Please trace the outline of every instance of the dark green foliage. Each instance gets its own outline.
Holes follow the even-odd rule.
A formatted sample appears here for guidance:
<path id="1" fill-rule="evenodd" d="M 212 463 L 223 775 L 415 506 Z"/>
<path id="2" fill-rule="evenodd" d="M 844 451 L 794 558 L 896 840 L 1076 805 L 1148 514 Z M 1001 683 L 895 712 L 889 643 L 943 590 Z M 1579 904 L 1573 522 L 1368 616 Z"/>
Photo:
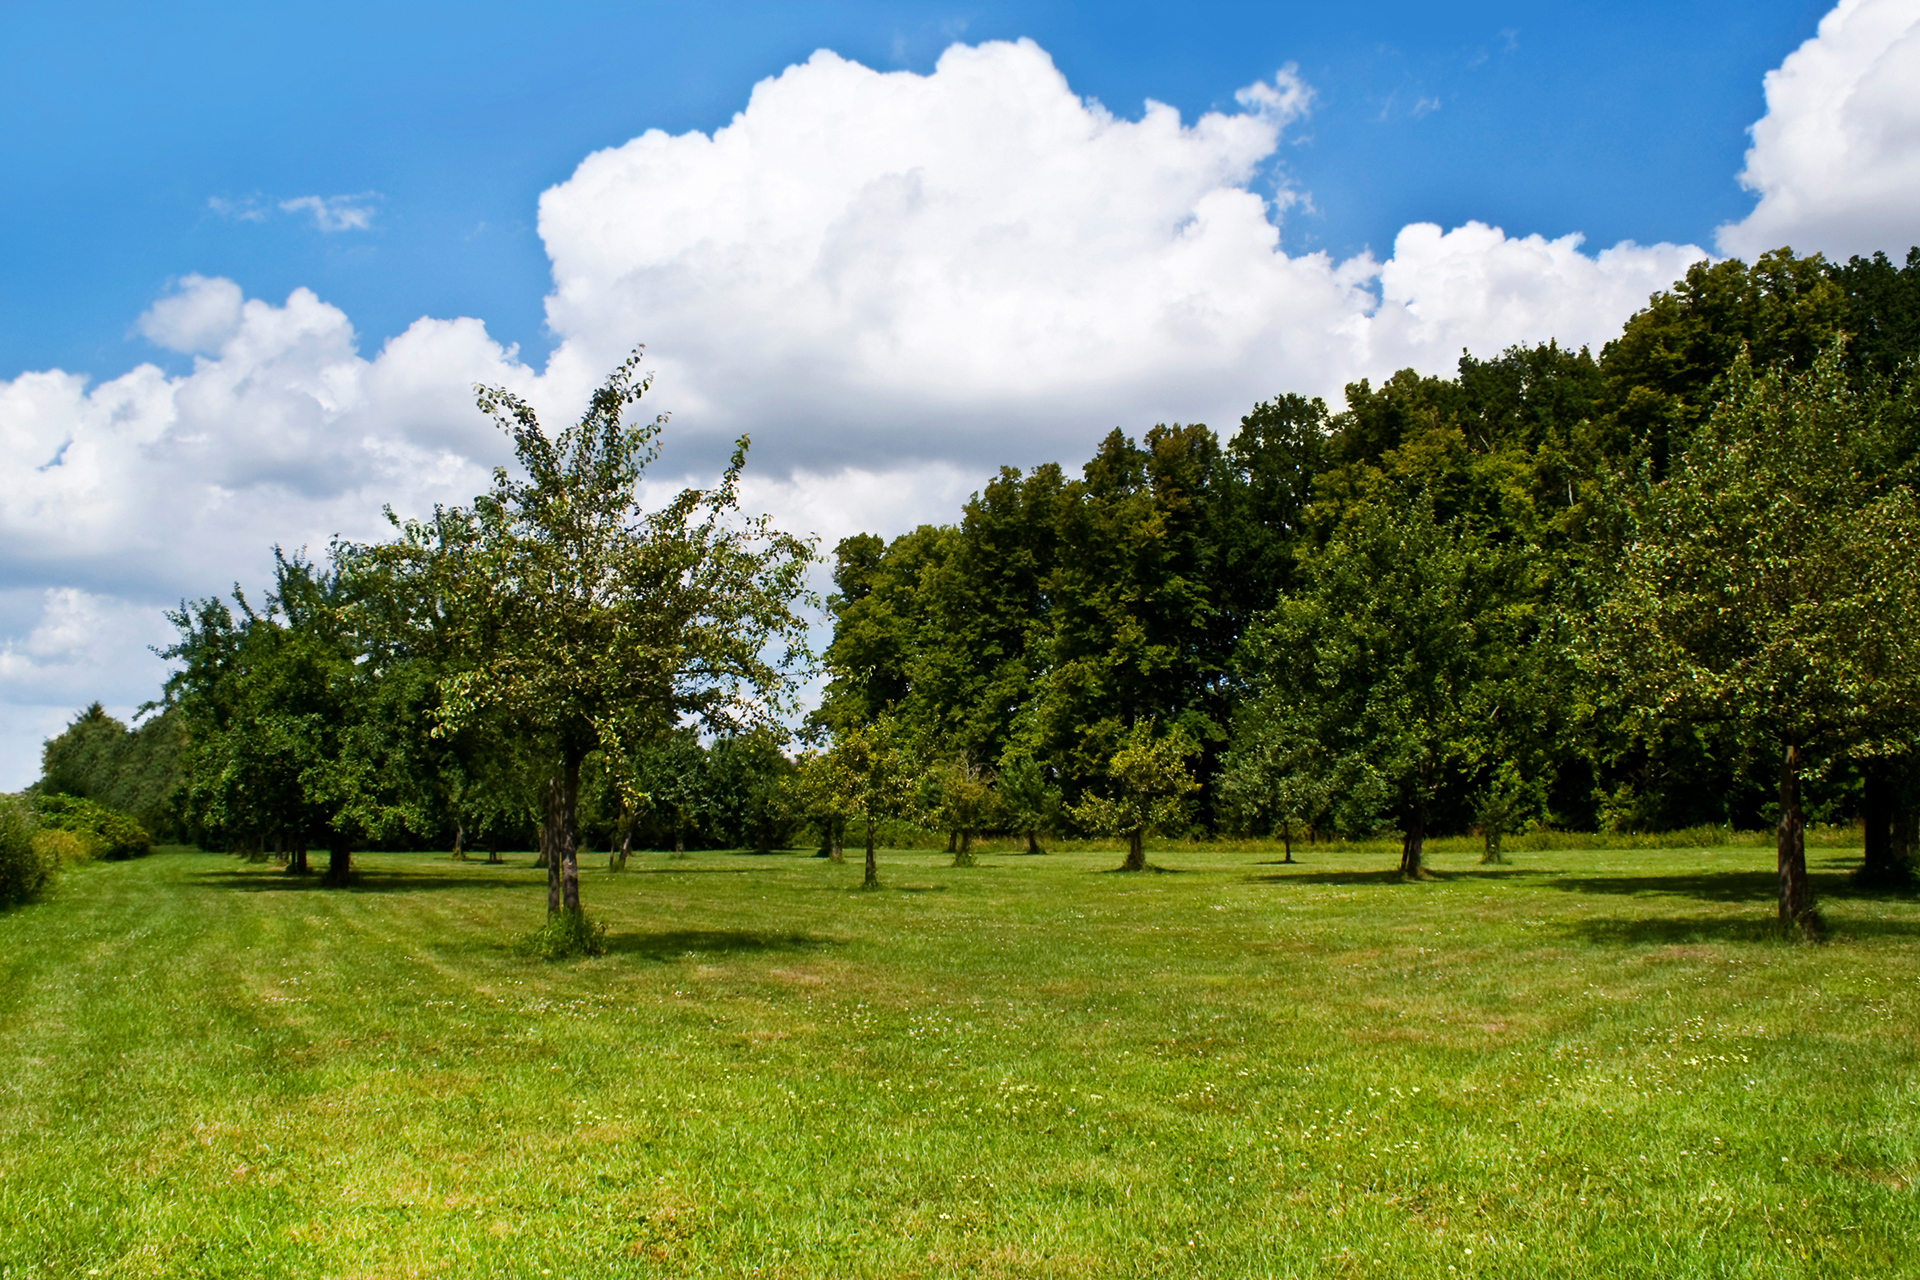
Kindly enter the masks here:
<path id="1" fill-rule="evenodd" d="M 51 862 L 35 847 L 33 836 L 36 826 L 33 815 L 19 798 L 0 795 L 0 907 L 10 906 L 30 899 L 43 890 L 55 872 Z"/>
<path id="2" fill-rule="evenodd" d="M 64 732 L 44 744 L 42 777 L 34 789 L 42 793 L 79 796 L 135 817 L 148 829 L 166 836 L 180 833 L 182 760 L 186 747 L 186 735 L 180 717 L 164 712 L 151 716 L 131 731 L 96 702 L 80 713 Z"/>
<path id="3" fill-rule="evenodd" d="M 134 818 L 77 796 L 39 793 L 30 799 L 34 815 L 42 826 L 73 833 L 88 842 L 92 857 L 113 860 L 143 856 L 151 852 L 154 843 L 151 834 Z"/>

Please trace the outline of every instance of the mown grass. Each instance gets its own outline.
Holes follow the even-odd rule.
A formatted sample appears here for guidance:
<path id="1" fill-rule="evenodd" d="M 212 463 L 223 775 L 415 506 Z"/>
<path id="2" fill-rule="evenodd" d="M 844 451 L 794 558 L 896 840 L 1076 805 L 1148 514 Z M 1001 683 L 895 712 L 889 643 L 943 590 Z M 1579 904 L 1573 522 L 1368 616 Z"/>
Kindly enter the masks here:
<path id="1" fill-rule="evenodd" d="M 1195 846 L 1155 854 L 1169 874 L 1111 875 L 1111 854 L 993 855 L 962 871 L 938 853 L 884 853 L 885 892 L 860 894 L 858 862 L 708 853 L 586 875 L 587 908 L 608 927 L 608 955 L 553 965 L 513 953 L 545 905 L 540 872 L 414 855 L 363 855 L 356 888 L 333 892 L 221 856 L 183 851 L 70 870 L 50 900 L 0 915 L 0 1276 L 747 1276 L 1881 1276 L 1920 1273 L 1920 902 L 1850 894 L 1845 850 L 1812 855 L 1832 940 L 1795 944 L 1773 931 L 1770 850 L 1733 846 L 1686 851 L 1547 851 L 1484 869 L 1470 853 L 1436 855 L 1434 882 L 1393 883 L 1379 850 L 1298 849 L 1299 864 Z"/>

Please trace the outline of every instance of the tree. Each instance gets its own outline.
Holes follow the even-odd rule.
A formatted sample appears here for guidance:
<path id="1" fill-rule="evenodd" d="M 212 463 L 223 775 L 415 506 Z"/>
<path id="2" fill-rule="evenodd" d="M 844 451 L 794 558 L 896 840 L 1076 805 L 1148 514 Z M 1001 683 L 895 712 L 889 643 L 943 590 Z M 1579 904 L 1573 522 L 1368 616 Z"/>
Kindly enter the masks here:
<path id="1" fill-rule="evenodd" d="M 865 860 L 862 889 L 879 889 L 876 855 L 876 834 L 879 823 L 904 817 L 912 808 L 915 784 L 921 771 L 898 723 L 889 712 L 883 712 L 865 723 L 847 726 L 838 732 L 821 763 L 819 776 L 838 791 L 833 802 L 835 808 L 865 824 Z"/>
<path id="2" fill-rule="evenodd" d="M 1875 464 L 1886 452 L 1884 406 L 1848 383 L 1840 344 L 1834 344 L 1804 374 L 1782 366 L 1758 373 L 1745 357 L 1735 361 L 1724 398 L 1662 481 L 1642 477 L 1624 492 L 1624 544 L 1584 655 L 1592 672 L 1617 686 L 1620 703 L 1642 724 L 1732 721 L 1750 742 L 1770 743 L 1778 761 L 1778 913 L 1782 923 L 1808 931 L 1818 927 L 1804 856 L 1802 777 L 1843 750 L 1867 757 L 1904 753 L 1920 695 L 1920 570 L 1914 494 Z"/>
<path id="3" fill-rule="evenodd" d="M 1224 764 L 1220 783 L 1224 807 L 1242 827 L 1263 828 L 1282 837 L 1285 863 L 1293 863 L 1292 844 L 1301 830 L 1311 831 L 1331 807 L 1332 778 L 1321 742 L 1313 737 L 1294 706 L 1276 699 L 1255 698 L 1243 705 L 1235 719 L 1232 744 Z"/>
<path id="4" fill-rule="evenodd" d="M 975 864 L 972 843 L 974 834 L 992 821 L 998 800 L 994 789 L 995 777 L 965 750 L 957 754 L 935 762 L 925 775 L 930 791 L 929 815 L 959 836 L 953 854 L 953 866 L 971 866 Z"/>
<path id="5" fill-rule="evenodd" d="M 1071 811 L 1074 820 L 1087 828 L 1125 838 L 1129 847 L 1120 871 L 1145 871 L 1144 837 L 1176 827 L 1186 820 L 1191 794 L 1200 789 L 1187 764 L 1198 752 L 1198 745 L 1178 726 L 1165 735 L 1157 734 L 1154 720 L 1142 718 L 1127 730 L 1105 768 L 1104 787 L 1085 796 Z"/>
<path id="6" fill-rule="evenodd" d="M 1046 770 L 1028 750 L 1015 746 L 1003 757 L 998 776 L 999 800 L 1014 829 L 1025 834 L 1028 854 L 1043 854 L 1038 839 L 1040 833 L 1057 831 L 1064 812 L 1061 789 L 1050 781 Z"/>
<path id="7" fill-rule="evenodd" d="M 805 660 L 804 621 L 797 612 L 812 546 L 739 511 L 737 491 L 748 443 L 743 436 L 715 489 L 686 489 L 659 511 L 643 509 L 637 483 L 655 455 L 664 416 L 636 426 L 627 415 L 649 387 L 636 352 L 596 390 L 580 422 L 549 438 L 531 406 L 504 389 L 481 387 L 477 404 L 511 437 L 524 479 L 497 469 L 491 491 L 460 515 L 477 530 L 461 572 L 444 575 L 461 613 L 474 619 L 468 652 L 440 685 L 439 725 L 448 732 L 496 714 L 528 727 L 548 749 L 549 914 L 580 920 L 576 830 L 581 766 L 589 751 L 600 750 L 614 771 L 630 776 L 635 751 L 681 724 L 695 721 L 718 733 L 777 726 Z M 432 550 L 430 531 L 403 527 L 402 550 Z"/>
<path id="8" fill-rule="evenodd" d="M 1478 769 L 1490 751 L 1489 735 L 1525 719 L 1538 623 L 1524 548 L 1493 547 L 1469 530 L 1436 520 L 1430 497 L 1421 492 L 1394 502 L 1367 502 L 1354 509 L 1329 542 L 1304 561 L 1302 591 L 1282 600 L 1249 634 L 1242 660 L 1250 691 L 1243 721 L 1256 728 L 1242 766 L 1257 779 L 1268 761 L 1306 774 L 1303 786 L 1337 798 L 1344 826 L 1364 829 L 1390 815 L 1402 832 L 1401 874 L 1422 875 L 1425 839 L 1438 798 L 1451 779 Z"/>

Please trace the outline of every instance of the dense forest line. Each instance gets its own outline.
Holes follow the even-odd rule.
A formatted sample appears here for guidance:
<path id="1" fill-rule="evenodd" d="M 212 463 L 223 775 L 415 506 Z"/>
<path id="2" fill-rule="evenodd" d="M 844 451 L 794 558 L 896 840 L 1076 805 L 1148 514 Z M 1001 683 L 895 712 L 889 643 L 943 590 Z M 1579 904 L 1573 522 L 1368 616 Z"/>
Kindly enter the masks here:
<path id="1" fill-rule="evenodd" d="M 1255 406 L 1228 439 L 1199 423 L 1111 433 L 1082 467 L 1004 468 L 948 523 L 835 547 L 824 702 L 793 735 L 807 547 L 733 510 L 743 446 L 720 485 L 647 514 L 632 495 L 658 429 L 625 422 L 646 383 L 623 365 L 578 426 L 552 439 L 512 396 L 482 392 L 529 475 L 372 545 L 336 544 L 324 563 L 283 555 L 266 600 L 206 598 L 178 610 L 177 671 L 146 721 L 131 731 L 92 708 L 48 746 L 40 792 L 86 796 L 206 845 L 280 853 L 302 869 L 309 844 L 328 848 L 341 875 L 354 844 L 444 843 L 461 851 L 529 840 L 571 867 L 578 847 L 777 846 L 808 832 L 836 854 L 849 823 L 874 825 L 904 818 L 951 831 L 958 857 L 979 830 L 1121 834 L 1139 855 L 1145 834 L 1401 832 L 1404 870 L 1417 875 L 1427 833 L 1481 831 L 1495 856 L 1500 835 L 1535 823 L 1588 831 L 1863 820 L 1872 875 L 1898 877 L 1914 852 L 1920 691 L 1912 498 L 1920 447 L 1920 250 L 1841 263 L 1786 252 L 1695 266 L 1596 353 L 1547 344 L 1462 360 L 1451 378 L 1403 372 L 1346 387 L 1344 408 L 1289 393 Z M 1783 915 L 1810 906 L 1790 889 L 1783 833 Z"/>

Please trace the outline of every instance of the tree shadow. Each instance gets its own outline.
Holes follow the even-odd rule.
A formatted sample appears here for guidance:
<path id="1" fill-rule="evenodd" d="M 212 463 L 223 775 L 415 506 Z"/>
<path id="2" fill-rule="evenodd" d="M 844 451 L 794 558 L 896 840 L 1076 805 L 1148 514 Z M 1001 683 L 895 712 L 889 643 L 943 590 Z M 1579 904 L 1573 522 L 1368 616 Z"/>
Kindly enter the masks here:
<path id="1" fill-rule="evenodd" d="M 1255 875 L 1246 876 L 1246 881 L 1253 883 L 1341 886 L 1362 885 L 1396 885 L 1408 883 L 1398 868 L 1378 871 L 1334 871 Z M 1453 873 L 1429 873 L 1429 878 L 1439 882 L 1454 879 Z"/>
<path id="2" fill-rule="evenodd" d="M 622 954 L 662 962 L 693 956 L 805 952 L 841 945 L 839 940 L 796 933 L 778 934 L 733 930 L 669 930 L 611 934 L 605 939 L 608 954 Z"/>
<path id="3" fill-rule="evenodd" d="M 353 871 L 344 892 L 392 894 L 419 891 L 428 892 L 455 889 L 520 889 L 544 884 L 544 880 L 503 878 L 493 874 L 472 875 L 446 871 L 423 872 Z M 291 891 L 342 891 L 341 887 L 324 884 L 324 866 L 308 875 L 290 875 L 280 871 L 255 871 L 223 870 L 197 873 L 194 884 L 223 892 L 268 893 Z"/>
<path id="4" fill-rule="evenodd" d="M 1567 892 L 1612 896 L 1670 896 L 1725 903 L 1774 903 L 1778 895 L 1778 876 L 1773 870 L 1754 870 L 1661 875 L 1625 876 L 1621 875 L 1561 876 L 1547 886 Z M 1809 882 L 1816 900 L 1914 900 L 1919 896 L 1911 886 L 1877 887 L 1856 884 L 1849 861 L 1825 860 L 1830 870 L 1809 869 Z"/>
<path id="5" fill-rule="evenodd" d="M 1776 917 L 1763 915 L 1585 919 L 1565 926 L 1571 936 L 1595 945 L 1654 946 L 1781 942 L 1789 937 Z M 1825 940 L 1872 938 L 1920 939 L 1920 921 L 1849 920 L 1839 925 L 1827 922 Z"/>

